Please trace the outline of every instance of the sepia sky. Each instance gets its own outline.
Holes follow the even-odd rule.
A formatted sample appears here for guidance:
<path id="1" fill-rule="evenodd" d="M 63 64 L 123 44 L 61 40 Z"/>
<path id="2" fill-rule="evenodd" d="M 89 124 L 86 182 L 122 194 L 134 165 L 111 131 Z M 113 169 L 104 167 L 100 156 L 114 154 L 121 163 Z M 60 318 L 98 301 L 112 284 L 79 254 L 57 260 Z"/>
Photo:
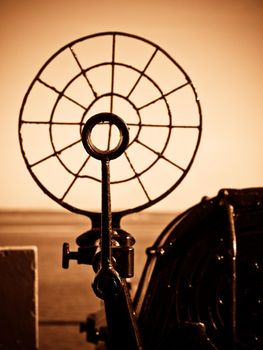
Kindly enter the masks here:
<path id="1" fill-rule="evenodd" d="M 0 178 L 0 209 L 49 208 L 61 208 L 41 191 L 29 174 L 21 154 L 18 137 L 18 120 L 23 98 L 30 84 L 47 59 L 62 47 L 72 41 L 84 36 L 104 31 L 120 31 L 144 37 L 160 46 L 172 56 L 183 68 L 191 78 L 199 94 L 203 115 L 203 132 L 200 147 L 192 167 L 178 188 L 171 194 L 151 209 L 154 210 L 175 211 L 185 209 L 197 203 L 204 196 L 214 196 L 222 188 L 241 188 L 262 186 L 263 164 L 263 103 L 262 92 L 263 70 L 263 4 L 261 0 L 198 0 L 109 1 L 59 0 L 34 1 L 22 0 L 2 0 L 0 4 L 1 61 L 0 74 L 1 103 L 0 108 L 1 127 L 0 150 L 1 169 Z M 158 186 L 159 178 L 153 185 Z M 163 180 L 169 175 L 164 174 Z M 140 55 L 140 51 L 133 54 Z"/>

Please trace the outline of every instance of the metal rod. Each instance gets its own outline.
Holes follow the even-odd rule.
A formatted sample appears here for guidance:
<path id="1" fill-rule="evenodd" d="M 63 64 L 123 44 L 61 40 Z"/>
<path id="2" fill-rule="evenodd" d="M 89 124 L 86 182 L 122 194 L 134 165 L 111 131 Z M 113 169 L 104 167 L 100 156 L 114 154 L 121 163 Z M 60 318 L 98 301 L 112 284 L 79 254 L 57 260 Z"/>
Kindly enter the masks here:
<path id="1" fill-rule="evenodd" d="M 60 154 L 64 151 L 81 142 L 81 139 L 78 140 L 62 148 L 51 154 L 50 154 L 47 156 L 39 160 L 34 163 L 29 165 L 31 167 L 33 167 L 43 162 L 44 161 L 49 159 L 58 154 Z"/>
<path id="2" fill-rule="evenodd" d="M 41 79 L 39 78 L 36 80 L 38 81 L 45 86 L 55 92 L 60 96 L 62 97 L 62 96 L 66 98 L 67 99 L 80 107 L 86 111 L 86 107 L 81 104 L 77 101 L 66 95 L 62 92 L 57 89 L 56 88 L 56 87 L 50 85 Z"/>
<path id="3" fill-rule="evenodd" d="M 135 89 L 141 79 L 144 75 L 145 72 L 154 58 L 157 52 L 158 52 L 158 48 L 157 47 L 148 61 L 146 65 L 140 75 L 137 80 L 128 94 L 126 98 L 128 99 L 132 93 Z"/>
<path id="4" fill-rule="evenodd" d="M 158 156 L 158 158 L 162 158 L 163 159 L 177 168 L 183 172 L 184 172 L 187 170 L 183 168 L 169 159 L 159 152 L 155 151 L 154 149 L 142 142 L 138 139 L 134 141 L 136 142 L 144 147 Z"/>
<path id="5" fill-rule="evenodd" d="M 102 255 L 101 253 L 102 262 L 101 260 L 102 267 L 107 269 L 112 265 L 111 248 L 112 223 L 111 212 L 110 184 L 109 160 L 107 159 L 101 161 L 102 169 L 102 200 L 101 229 L 101 247 Z"/>
<path id="6" fill-rule="evenodd" d="M 85 71 L 82 66 L 75 52 L 71 46 L 69 48 L 79 68 L 84 78 L 88 84 L 88 85 L 90 88 L 95 98 L 97 98 L 97 94 L 94 89 L 86 74 L 85 75 Z"/>
<path id="7" fill-rule="evenodd" d="M 76 181 L 79 177 L 79 175 L 82 170 L 85 166 L 89 160 L 90 158 L 90 156 L 88 156 L 83 163 L 76 174 L 75 175 L 72 181 L 66 190 L 61 198 L 61 200 L 64 200 L 67 195 L 73 186 Z"/>
<path id="8" fill-rule="evenodd" d="M 125 154 L 125 155 L 128 162 L 131 168 L 135 175 L 135 177 L 138 181 L 143 191 L 146 196 L 148 201 L 151 201 L 151 199 L 147 191 L 146 190 L 146 189 L 140 178 L 140 177 L 137 173 L 126 151 Z"/>
<path id="9" fill-rule="evenodd" d="M 226 301 L 225 316 L 225 332 L 228 345 L 230 349 L 235 350 L 236 348 L 236 340 L 237 326 L 236 322 L 237 300 L 237 292 L 236 288 L 237 282 L 236 263 L 237 255 L 237 243 L 234 218 L 235 214 L 233 205 L 230 204 L 229 199 L 229 193 L 225 189 L 222 193 L 223 197 L 220 202 L 224 210 L 227 217 L 226 244 L 227 251 L 226 254 L 226 267 L 229 272 L 227 275 L 227 290 L 228 292 Z"/>
<path id="10" fill-rule="evenodd" d="M 192 83 L 188 81 L 188 82 L 185 83 L 166 93 L 161 95 L 161 96 L 138 108 L 138 110 L 140 110 L 149 106 L 173 93 L 181 89 L 190 84 Z"/>
<path id="11" fill-rule="evenodd" d="M 226 207 L 228 222 L 228 230 L 229 238 L 228 236 L 229 241 L 228 246 L 228 256 L 230 272 L 229 286 L 230 292 L 230 300 L 229 323 L 229 340 L 233 350 L 236 349 L 236 259 L 237 253 L 236 236 L 234 218 L 234 210 L 233 206 L 226 201 Z"/>

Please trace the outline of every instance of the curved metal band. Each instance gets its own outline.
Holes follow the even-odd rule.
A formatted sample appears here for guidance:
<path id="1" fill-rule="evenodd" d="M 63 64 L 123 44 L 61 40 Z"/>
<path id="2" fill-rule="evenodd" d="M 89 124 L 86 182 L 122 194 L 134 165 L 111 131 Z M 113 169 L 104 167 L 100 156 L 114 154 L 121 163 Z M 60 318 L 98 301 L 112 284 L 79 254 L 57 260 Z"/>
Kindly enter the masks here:
<path id="1" fill-rule="evenodd" d="M 100 113 L 95 115 L 88 119 L 83 129 L 82 134 L 82 142 L 85 149 L 90 155 L 97 159 L 102 160 L 111 160 L 116 158 L 120 156 L 124 152 L 128 145 L 129 141 L 129 134 L 128 129 L 125 123 L 121 118 L 116 115 L 112 113 L 108 113 L 104 112 L 105 113 Z M 93 143 L 91 139 L 91 134 L 93 127 L 102 122 L 108 122 L 115 125 L 118 129 L 120 133 L 120 139 L 116 147 L 110 150 L 102 150 L 96 147 Z"/>

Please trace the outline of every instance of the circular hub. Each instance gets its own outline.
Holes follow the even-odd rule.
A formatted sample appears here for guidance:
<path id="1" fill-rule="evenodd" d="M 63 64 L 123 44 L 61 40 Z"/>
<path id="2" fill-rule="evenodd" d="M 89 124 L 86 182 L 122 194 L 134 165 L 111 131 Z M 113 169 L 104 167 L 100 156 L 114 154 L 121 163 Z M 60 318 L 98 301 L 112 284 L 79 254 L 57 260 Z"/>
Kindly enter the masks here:
<path id="1" fill-rule="evenodd" d="M 129 134 L 126 125 L 122 119 L 115 115 L 111 113 L 100 113 L 90 118 L 86 123 L 83 129 L 82 136 L 82 140 L 84 147 L 89 154 L 95 158 L 101 160 L 111 160 L 116 158 L 120 156 L 125 150 L 129 142 Z M 95 127 L 97 127 L 102 124 L 104 126 L 106 121 L 108 128 L 107 144 L 107 148 L 103 149 L 99 148 L 94 142 L 94 137 L 92 137 L 92 133 Z M 116 126 L 119 132 L 119 138 L 118 143 L 111 149 L 112 127 Z"/>

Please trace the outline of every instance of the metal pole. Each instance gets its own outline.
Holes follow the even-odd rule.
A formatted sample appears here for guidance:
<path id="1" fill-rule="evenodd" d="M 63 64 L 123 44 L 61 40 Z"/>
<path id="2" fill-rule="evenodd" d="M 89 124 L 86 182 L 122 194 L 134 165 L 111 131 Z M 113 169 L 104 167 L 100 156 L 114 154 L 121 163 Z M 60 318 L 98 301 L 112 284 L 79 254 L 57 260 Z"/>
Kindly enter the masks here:
<path id="1" fill-rule="evenodd" d="M 101 206 L 102 204 L 101 223 L 101 250 L 102 252 L 101 259 L 102 268 L 108 269 L 112 264 L 111 240 L 112 232 L 112 227 L 111 206 L 110 185 L 110 181 L 109 160 L 107 159 L 101 161 L 102 171 L 102 199 Z"/>

